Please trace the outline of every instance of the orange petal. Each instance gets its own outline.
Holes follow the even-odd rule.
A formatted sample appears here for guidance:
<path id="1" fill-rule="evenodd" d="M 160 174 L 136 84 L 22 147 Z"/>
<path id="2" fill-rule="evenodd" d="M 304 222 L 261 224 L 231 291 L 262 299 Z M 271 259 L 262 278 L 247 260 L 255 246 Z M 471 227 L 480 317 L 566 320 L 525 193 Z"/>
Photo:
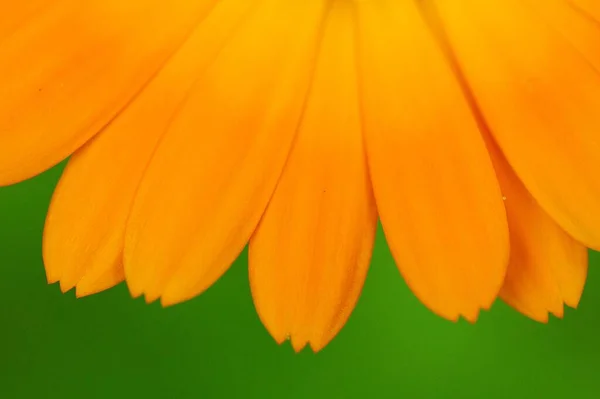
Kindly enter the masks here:
<path id="1" fill-rule="evenodd" d="M 542 322 L 548 321 L 548 311 L 558 317 L 563 317 L 563 302 L 572 307 L 577 307 L 583 291 L 587 275 L 587 248 L 576 241 L 554 222 L 552 218 L 542 210 L 513 172 L 496 145 L 489 139 L 489 148 L 505 199 L 505 204 L 510 234 L 510 259 L 505 281 L 500 296 L 505 302 L 532 319 Z"/>
<path id="2" fill-rule="evenodd" d="M 517 0 L 500 0 L 483 2 L 475 0 L 437 2 L 450 42 L 480 109 L 495 138 L 513 169 L 539 204 L 568 233 L 588 247 L 600 248 L 600 183 L 596 173 L 600 168 L 600 142 L 597 137 L 600 127 L 600 75 L 572 44 L 533 10 Z M 592 40 L 586 45 L 594 46 Z"/>
<path id="3" fill-rule="evenodd" d="M 59 0 L 46 7 L 40 7 L 37 12 L 27 13 L 24 8 L 17 9 L 27 21 L 4 29 L 8 36 L 0 38 L 0 170 L 0 186 L 24 180 L 50 167 L 66 157 L 83 144 L 109 122 L 149 80 L 186 37 L 201 15 L 216 0 L 188 1 L 140 0 L 132 1 L 110 0 L 90 0 L 85 2 L 70 0 Z"/>
<path id="4" fill-rule="evenodd" d="M 259 5 L 196 85 L 174 119 L 158 148 L 141 184 L 128 225 L 125 250 L 125 268 L 128 285 L 134 296 L 145 292 L 148 302 L 162 295 L 162 303 L 166 305 L 182 301 L 199 294 L 220 277 L 240 252 L 253 232 L 271 196 L 288 154 L 302 110 L 309 81 L 325 4 L 320 0 L 297 2 L 266 0 Z"/>
<path id="5" fill-rule="evenodd" d="M 486 148 L 470 109 L 452 72 L 420 13 L 415 3 L 390 0 L 359 3 L 362 94 L 367 151 L 378 209 L 390 248 L 408 285 L 424 304 L 441 316 L 455 320 L 461 315 L 470 320 L 476 320 L 480 308 L 490 307 L 502 285 L 508 260 L 508 233 L 501 192 Z"/>
<path id="6" fill-rule="evenodd" d="M 252 3 L 245 1 L 242 7 L 234 1 L 221 1 L 198 27 L 186 43 L 157 76 L 132 103 L 97 137 L 73 155 L 68 164 L 54 194 L 48 215 L 44 238 L 44 258 L 49 282 L 60 281 L 63 292 L 77 285 L 77 295 L 91 294 L 120 282 L 123 278 L 122 254 L 126 223 L 136 190 L 160 138 L 195 82 L 220 50 L 248 10 Z"/>
<path id="7" fill-rule="evenodd" d="M 560 318 L 563 314 L 563 302 L 572 307 L 577 307 L 585 284 L 587 273 L 587 248 L 576 241 L 564 232 L 537 204 L 521 184 L 515 180 L 512 187 L 507 184 L 502 185 L 506 195 L 506 206 L 511 236 L 511 257 L 505 282 L 500 295 L 503 300 L 525 315 L 537 321 L 547 322 L 549 312 Z"/>
<path id="8" fill-rule="evenodd" d="M 600 72 L 600 24 L 589 18 L 587 18 L 563 0 L 548 0 L 541 2 L 537 0 L 522 0 L 532 11 L 545 20 L 562 35 Z"/>
<path id="9" fill-rule="evenodd" d="M 587 248 L 576 241 L 565 232 L 539 206 L 516 176 L 491 136 L 487 127 L 477 107 L 471 91 L 464 80 L 464 76 L 459 75 L 461 84 L 471 103 L 487 144 L 504 196 L 511 241 L 511 254 L 505 282 L 500 294 L 504 301 L 534 320 L 547 322 L 549 311 L 559 318 L 564 314 L 563 303 L 573 307 L 577 306 L 583 290 L 587 274 Z M 524 0 L 528 5 L 558 28 L 563 29 L 566 37 L 572 37 L 574 44 L 585 43 L 584 37 L 592 37 L 595 31 L 585 24 L 579 24 L 581 16 L 561 0 L 552 0 L 544 3 L 545 7 L 533 0 Z M 439 31 L 442 46 L 448 53 L 455 69 L 459 70 L 455 58 L 448 47 L 448 43 L 443 31 Z M 433 14 L 434 21 L 439 27 L 439 15 Z"/>
<path id="10" fill-rule="evenodd" d="M 600 23 L 600 3 L 596 0 L 566 0 L 575 8 L 596 21 Z"/>
<path id="11" fill-rule="evenodd" d="M 0 13 L 0 44 L 5 40 L 29 20 L 40 14 L 43 10 L 53 2 L 53 0 L 22 0 L 24 1 L 6 2 L 2 5 L 2 13 Z"/>
<path id="12" fill-rule="evenodd" d="M 370 260 L 376 224 L 376 215 L 365 159 L 358 104 L 354 47 L 354 21 L 350 3 L 334 4 L 329 14 L 314 78 L 301 126 L 281 179 L 257 230 L 250 242 L 249 261 L 250 281 L 254 300 L 259 316 L 273 337 L 280 343 L 289 335 L 294 348 L 299 352 L 308 342 L 316 352 L 324 347 L 340 330 L 353 310 L 362 288 Z"/>

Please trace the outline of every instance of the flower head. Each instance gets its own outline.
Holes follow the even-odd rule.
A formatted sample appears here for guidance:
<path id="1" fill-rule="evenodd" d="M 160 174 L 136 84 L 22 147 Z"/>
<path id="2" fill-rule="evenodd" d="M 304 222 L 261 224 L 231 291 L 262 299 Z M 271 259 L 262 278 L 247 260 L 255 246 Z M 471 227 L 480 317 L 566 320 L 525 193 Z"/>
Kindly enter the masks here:
<path id="1" fill-rule="evenodd" d="M 600 7 L 595 0 L 302 0 L 87 0 L 27 0 L 10 4 L 0 20 L 0 185 L 26 180 L 71 155 L 53 198 L 44 235 L 44 259 L 49 282 L 60 282 L 63 292 L 75 287 L 79 296 L 95 293 L 126 280 L 132 295 L 169 305 L 193 298 L 215 283 L 249 242 L 249 278 L 257 311 L 268 330 L 279 343 L 289 335 L 296 350 L 310 343 L 315 351 L 326 345 L 344 325 L 360 294 L 367 273 L 378 216 L 398 267 L 415 295 L 434 312 L 450 320 L 476 320 L 481 309 L 488 309 L 498 296 L 528 317 L 545 322 L 549 312 L 562 317 L 563 305 L 577 306 L 587 273 L 587 248 L 600 248 L 600 127 Z"/>

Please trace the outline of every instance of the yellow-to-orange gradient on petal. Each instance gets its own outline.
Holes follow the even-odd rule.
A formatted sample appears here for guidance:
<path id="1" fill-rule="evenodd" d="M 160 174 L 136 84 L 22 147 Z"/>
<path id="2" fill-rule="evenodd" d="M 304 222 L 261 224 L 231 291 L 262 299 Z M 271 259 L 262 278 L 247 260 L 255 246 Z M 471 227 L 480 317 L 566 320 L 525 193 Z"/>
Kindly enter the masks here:
<path id="1" fill-rule="evenodd" d="M 48 212 L 42 248 L 48 281 L 83 296 L 103 291 L 125 280 L 133 296 L 172 305 L 198 296 L 217 280 L 249 244 L 249 282 L 259 317 L 278 343 L 290 338 L 294 349 L 320 350 L 341 330 L 357 302 L 367 273 L 378 218 L 401 274 L 422 303 L 441 317 L 473 321 L 498 298 L 534 320 L 547 321 L 549 313 L 562 318 L 564 305 L 577 307 L 586 280 L 588 248 L 600 250 L 600 3 L 596 0 L 152 0 L 27 0 L 5 3 L 0 18 L 0 185 L 14 184 L 34 176 L 69 157 Z"/>

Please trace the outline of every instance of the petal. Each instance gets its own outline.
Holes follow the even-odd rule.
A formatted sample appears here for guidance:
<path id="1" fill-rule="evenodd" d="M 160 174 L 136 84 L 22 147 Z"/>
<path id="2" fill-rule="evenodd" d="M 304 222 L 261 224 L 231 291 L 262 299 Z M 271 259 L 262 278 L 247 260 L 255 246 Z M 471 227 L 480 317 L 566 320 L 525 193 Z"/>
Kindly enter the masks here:
<path id="1" fill-rule="evenodd" d="M 188 1 L 178 0 L 167 2 L 160 0 L 141 1 L 93 0 L 86 1 L 60 0 L 29 14 L 23 9 L 17 9 L 27 21 L 6 29 L 10 35 L 0 38 L 0 119 L 0 185 L 7 185 L 29 178 L 62 160 L 83 144 L 109 122 L 149 80 L 186 37 L 198 19 L 215 0 Z"/>
<path id="2" fill-rule="evenodd" d="M 2 4 L 2 12 L 0 15 L 0 43 L 5 40 L 17 30 L 25 23 L 43 11 L 45 7 L 49 6 L 52 2 L 52 0 L 22 0 L 24 1 L 13 2 Z"/>
<path id="3" fill-rule="evenodd" d="M 221 1 L 198 27 L 181 49 L 142 92 L 103 132 L 72 156 L 55 191 L 47 218 L 44 239 L 44 257 L 48 279 L 51 283 L 60 280 L 62 290 L 66 291 L 77 285 L 77 296 L 98 292 L 123 280 L 122 254 L 126 223 L 136 190 L 158 142 L 195 82 L 216 56 L 246 14 L 252 2 L 244 2 L 242 7 L 235 1 Z"/>
<path id="4" fill-rule="evenodd" d="M 376 224 L 376 213 L 366 166 L 357 97 L 353 11 L 350 3 L 335 3 L 329 13 L 312 86 L 299 132 L 281 179 L 257 230 L 250 242 L 249 261 L 250 280 L 253 298 L 260 318 L 273 337 L 280 343 L 290 336 L 294 348 L 299 352 L 308 342 L 315 351 L 320 350 L 337 334 L 353 310 L 362 288 L 371 256 Z"/>
<path id="5" fill-rule="evenodd" d="M 523 3 L 527 5 L 532 11 L 541 17 L 569 41 L 574 48 L 578 51 L 600 72 L 600 25 L 591 19 L 587 18 L 563 0 L 549 0 L 542 2 L 535 0 L 523 0 Z"/>
<path id="6" fill-rule="evenodd" d="M 162 295 L 162 303 L 168 305 L 188 299 L 202 292 L 221 276 L 241 251 L 253 232 L 271 196 L 294 138 L 309 82 L 325 5 L 322 1 L 287 2 L 268 0 L 262 2 L 233 39 L 220 53 L 217 59 L 198 82 L 179 111 L 159 146 L 141 184 L 128 225 L 125 250 L 125 271 L 128 284 L 133 295 L 145 294 L 149 302 Z"/>
<path id="7" fill-rule="evenodd" d="M 516 176 L 491 138 L 488 142 L 490 151 L 505 199 L 505 204 L 510 234 L 510 259 L 505 281 L 500 296 L 505 302 L 532 319 L 546 323 L 549 311 L 559 318 L 563 316 L 563 302 L 572 307 L 577 307 L 583 291 L 587 275 L 587 248 L 576 241 L 560 228 L 549 215 L 544 212 Z"/>
<path id="8" fill-rule="evenodd" d="M 476 320 L 480 308 L 490 307 L 502 285 L 508 260 L 508 234 L 501 193 L 483 140 L 464 96 L 415 3 L 382 0 L 377 2 L 361 2 L 359 8 L 362 93 L 367 153 L 377 206 L 391 251 L 408 285 L 426 306 L 445 318 L 455 320 L 461 315 L 470 320 Z"/>
<path id="9" fill-rule="evenodd" d="M 516 0 L 488 1 L 462 0 L 451 2 L 436 2 L 449 40 L 485 120 L 508 161 L 528 190 L 544 210 L 568 233 L 588 247 L 600 248 L 600 182 L 596 175 L 600 167 L 600 142 L 598 133 L 600 129 L 600 75 L 575 47 L 522 2 Z"/>
<path id="10" fill-rule="evenodd" d="M 596 21 L 596 22 L 600 22 L 600 3 L 596 0 L 566 0 L 575 8 Z"/>

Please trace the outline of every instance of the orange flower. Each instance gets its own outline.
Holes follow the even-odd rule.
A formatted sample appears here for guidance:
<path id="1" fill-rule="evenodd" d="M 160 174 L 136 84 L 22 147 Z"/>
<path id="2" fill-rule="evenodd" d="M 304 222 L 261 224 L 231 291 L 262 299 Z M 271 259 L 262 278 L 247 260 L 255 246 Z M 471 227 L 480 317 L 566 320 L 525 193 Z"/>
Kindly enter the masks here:
<path id="1" fill-rule="evenodd" d="M 171 305 L 199 295 L 221 276 L 249 241 L 249 277 L 256 308 L 265 326 L 279 343 L 289 335 L 297 351 L 309 343 L 315 351 L 326 345 L 344 325 L 358 298 L 368 269 L 378 215 L 395 259 L 411 289 L 429 309 L 445 318 L 475 321 L 480 310 L 489 308 L 497 296 L 531 318 L 545 322 L 549 312 L 562 317 L 563 303 L 576 307 L 586 279 L 588 247 L 600 249 L 600 25 L 600 3 L 596 0 L 90 0 L 24 0 L 5 3 L 0 19 L 0 184 L 7 185 L 32 177 L 71 155 L 50 207 L 44 238 L 44 257 L 49 283 L 60 281 L 63 292 L 75 287 L 79 296 L 95 293 L 126 280 L 132 295 Z"/>

